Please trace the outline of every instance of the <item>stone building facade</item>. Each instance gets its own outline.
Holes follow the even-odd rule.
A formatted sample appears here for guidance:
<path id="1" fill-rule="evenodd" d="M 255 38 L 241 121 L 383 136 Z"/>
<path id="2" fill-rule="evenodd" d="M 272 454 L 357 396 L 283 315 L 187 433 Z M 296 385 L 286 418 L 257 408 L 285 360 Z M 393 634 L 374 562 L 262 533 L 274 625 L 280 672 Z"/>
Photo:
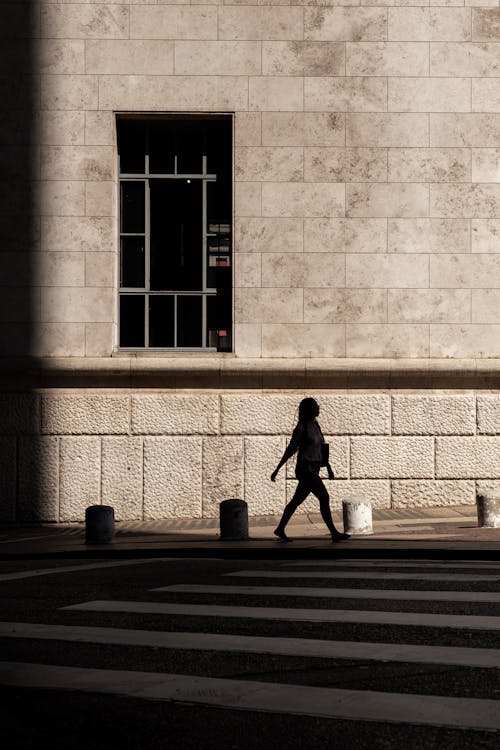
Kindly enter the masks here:
<path id="1" fill-rule="evenodd" d="M 474 503 L 476 490 L 500 485 L 500 14 L 497 0 L 298 0 L 247 2 L 54 3 L 2 3 L 0 78 L 6 112 L 0 125 L 3 201 L 0 211 L 0 341 L 2 393 L 0 400 L 0 520 L 75 521 L 94 503 L 112 504 L 121 520 L 213 516 L 225 497 L 244 497 L 252 514 L 279 513 L 294 487 L 292 467 L 273 484 L 268 480 L 292 428 L 300 398 L 313 394 L 321 404 L 321 425 L 331 444 L 337 481 L 329 486 L 334 505 L 350 494 L 361 493 L 379 507 Z M 130 224 L 122 218 L 133 200 L 121 183 L 145 185 L 146 194 L 196 181 L 205 191 L 199 234 L 204 273 L 225 273 L 224 293 L 205 277 L 198 293 L 199 321 L 181 307 L 196 296 L 189 283 L 174 296 L 168 283 L 155 287 L 149 276 L 159 259 L 161 210 Z M 161 155 L 168 153 L 170 123 L 181 132 L 191 121 L 211 129 L 215 121 L 227 123 L 231 196 L 218 223 L 210 219 L 209 186 L 218 182 L 210 163 L 222 140 L 198 169 L 181 169 L 179 154 L 161 173 L 152 168 L 152 128 L 160 128 Z M 169 227 L 184 204 L 163 191 Z M 149 159 L 139 168 L 124 168 L 125 156 L 137 149 Z M 213 323 L 209 305 L 223 305 L 230 315 Z M 124 257 L 141 279 L 123 283 Z M 131 121 L 149 135 L 121 135 Z M 124 332 L 138 311 L 140 320 L 128 339 Z M 136 262 L 146 252 L 146 280 Z M 199 339 L 182 328 L 200 325 Z"/>

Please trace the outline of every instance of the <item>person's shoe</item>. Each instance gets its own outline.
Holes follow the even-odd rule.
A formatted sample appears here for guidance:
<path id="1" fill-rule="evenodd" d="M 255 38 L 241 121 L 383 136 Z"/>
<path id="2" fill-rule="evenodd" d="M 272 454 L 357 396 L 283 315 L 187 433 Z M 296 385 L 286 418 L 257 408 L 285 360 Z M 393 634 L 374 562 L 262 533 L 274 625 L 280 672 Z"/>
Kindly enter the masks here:
<path id="1" fill-rule="evenodd" d="M 282 542 L 292 542 L 293 540 L 286 535 L 285 532 L 278 528 L 273 531 L 274 535 L 278 537 L 278 539 Z"/>
<path id="2" fill-rule="evenodd" d="M 331 535 L 332 537 L 332 541 L 333 543 L 337 542 L 344 541 L 350 538 L 350 535 L 346 533 L 342 533 L 337 531 Z"/>

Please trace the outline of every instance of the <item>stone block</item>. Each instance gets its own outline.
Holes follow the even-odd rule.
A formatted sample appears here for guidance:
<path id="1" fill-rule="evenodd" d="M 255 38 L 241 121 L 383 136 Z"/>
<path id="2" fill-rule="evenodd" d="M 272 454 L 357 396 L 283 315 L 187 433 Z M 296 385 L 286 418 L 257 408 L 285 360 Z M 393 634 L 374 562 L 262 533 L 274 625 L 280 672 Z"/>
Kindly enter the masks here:
<path id="1" fill-rule="evenodd" d="M 83 39 L 122 39 L 128 37 L 129 27 L 129 7 L 122 5 L 82 5 L 76 13 L 73 5 L 56 5 L 48 4 L 41 7 L 41 33 L 43 38 Z"/>
<path id="2" fill-rule="evenodd" d="M 469 112 L 471 108 L 471 80 L 467 78 L 450 77 L 440 78 L 421 78 L 389 77 L 388 82 L 388 112 Z"/>
<path id="3" fill-rule="evenodd" d="M 81 323 L 44 322 L 37 325 L 34 332 L 32 328 L 29 334 L 30 350 L 21 353 L 41 357 L 83 357 L 85 353 L 85 326 Z M 57 288 L 54 287 L 47 290 L 54 293 Z"/>
<path id="4" fill-rule="evenodd" d="M 257 112 L 238 112 L 235 114 L 234 125 L 235 132 L 234 139 L 235 148 L 241 147 L 262 146 L 262 114 Z"/>
<path id="5" fill-rule="evenodd" d="M 500 233 L 500 220 L 496 219 L 489 219 L 483 220 L 473 219 L 471 223 L 471 251 L 474 253 L 498 253 L 498 237 Z"/>
<path id="6" fill-rule="evenodd" d="M 305 219 L 304 224 L 304 246 L 308 251 L 329 253 L 333 252 L 346 253 L 385 253 L 387 249 L 387 218 L 359 218 L 339 219 Z"/>
<path id="7" fill-rule="evenodd" d="M 236 183 L 234 187 L 234 197 L 235 215 L 238 219 L 241 217 L 260 217 L 262 212 L 262 185 L 259 181 L 258 183 Z"/>
<path id="8" fill-rule="evenodd" d="M 115 283 L 116 265 L 116 254 L 108 252 L 90 252 L 85 254 L 85 285 L 92 288 L 99 287 L 114 287 Z"/>
<path id="9" fill-rule="evenodd" d="M 476 485 L 476 495 L 483 495 L 494 494 L 500 492 L 500 481 L 496 480 L 480 480 L 475 483 Z M 474 498 L 474 502 L 477 500 Z"/>
<path id="10" fill-rule="evenodd" d="M 153 74 L 164 75 L 172 75 L 174 71 L 174 42 L 166 40 L 128 40 L 89 40 L 86 44 L 85 69 L 87 73 L 102 74 L 122 74 L 149 75 Z"/>
<path id="11" fill-rule="evenodd" d="M 41 229 L 41 252 L 51 251 L 66 252 L 83 252 L 110 251 L 114 246 L 114 229 L 111 217 L 91 217 L 55 216 L 48 218 L 42 218 Z"/>
<path id="12" fill-rule="evenodd" d="M 470 292 L 466 290 L 419 289 L 413 290 L 389 289 L 388 294 L 388 322 L 393 323 L 443 323 L 466 324 L 471 320 L 471 305 Z"/>
<path id="13" fill-rule="evenodd" d="M 234 326 L 234 351 L 237 357 L 261 358 L 261 324 L 256 324 L 236 323 Z"/>
<path id="14" fill-rule="evenodd" d="M 40 181 L 38 190 L 34 197 L 35 199 L 35 214 L 43 216 L 80 216 L 84 215 L 85 209 L 85 183 L 80 181 L 58 181 Z"/>
<path id="15" fill-rule="evenodd" d="M 496 42 L 500 41 L 500 10 L 497 6 L 496 8 L 472 8 L 472 39 L 475 41 L 482 41 L 486 42 L 491 41 Z"/>
<path id="16" fill-rule="evenodd" d="M 10 522 L 16 520 L 16 439 L 13 437 L 0 437 L 0 522 Z"/>
<path id="17" fill-rule="evenodd" d="M 88 217 L 114 217 L 116 214 L 116 186 L 115 182 L 107 181 L 85 181 L 85 215 Z"/>
<path id="18" fill-rule="evenodd" d="M 59 515 L 59 439 L 55 437 L 27 437 L 19 439 L 19 481 L 17 515 L 19 521 L 56 522 L 60 520 Z"/>
<path id="19" fill-rule="evenodd" d="M 352 146 L 377 147 L 424 147 L 429 145 L 429 118 L 428 114 L 398 113 L 375 113 L 348 114 L 346 122 L 346 133 L 347 145 Z M 455 145 L 450 143 L 445 145 Z"/>
<path id="20" fill-rule="evenodd" d="M 474 78 L 472 81 L 472 89 L 471 108 L 473 112 L 486 112 L 484 113 L 498 112 L 500 100 L 500 84 L 498 78 Z M 489 142 L 483 142 L 483 145 L 495 145 L 488 139 Z M 478 141 L 477 145 L 481 145 Z"/>
<path id="21" fill-rule="evenodd" d="M 7 435 L 38 434 L 40 431 L 40 400 L 38 395 L 26 393 L 17 393 L 5 393 L 0 395 L 0 434 Z"/>
<path id="22" fill-rule="evenodd" d="M 387 319 L 387 294 L 386 290 L 340 289 L 309 288 L 304 290 L 304 323 L 385 323 Z"/>
<path id="23" fill-rule="evenodd" d="M 347 44 L 346 63 L 346 75 L 351 76 L 403 76 L 412 77 L 425 76 L 429 74 L 428 44 L 417 42 L 382 42 L 375 44 L 368 42 L 354 42 Z"/>
<path id="24" fill-rule="evenodd" d="M 85 114 L 85 145 L 115 146 L 115 120 L 113 112 L 99 111 L 87 111 Z"/>
<path id="25" fill-rule="evenodd" d="M 438 217 L 481 218 L 495 218 L 500 215 L 500 184 L 486 184 L 474 183 L 465 185 L 457 184 L 450 185 L 440 184 L 430 184 L 430 209 L 431 215 Z"/>
<path id="26" fill-rule="evenodd" d="M 44 74 L 41 78 L 41 96 L 44 109 L 51 110 L 77 110 L 81 111 L 98 109 L 98 80 L 96 75 L 76 75 L 72 74 L 58 75 Z M 52 6 L 56 8 L 65 6 Z"/>
<path id="27" fill-rule="evenodd" d="M 141 438 L 123 437 L 103 437 L 102 442 L 102 503 L 114 507 L 116 520 L 141 520 L 143 516 L 143 448 Z"/>
<path id="28" fill-rule="evenodd" d="M 479 479 L 496 479 L 498 475 L 498 469 L 500 458 L 500 437 L 479 437 L 442 437 L 436 438 L 436 478 L 446 478 L 467 479 L 471 477 Z"/>
<path id="29" fill-rule="evenodd" d="M 286 503 L 286 474 L 285 467 L 282 468 L 275 482 L 270 482 L 270 477 L 277 465 L 285 449 L 285 439 L 279 436 L 273 437 L 245 437 L 244 442 L 245 456 L 244 460 L 245 472 L 245 500 L 248 504 L 248 511 L 250 516 L 255 515 L 281 514 Z"/>
<path id="30" fill-rule="evenodd" d="M 276 6 L 266 7 L 240 7 L 224 5 L 219 10 L 219 39 L 227 40 L 301 40 L 303 36 L 303 12 L 301 7 L 280 7 Z"/>
<path id="31" fill-rule="evenodd" d="M 347 148 L 304 148 L 304 177 L 305 181 L 328 182 L 378 182 L 387 180 L 387 149 L 363 148 Z"/>
<path id="32" fill-rule="evenodd" d="M 472 182 L 486 182 L 491 183 L 500 182 L 500 173 L 499 169 L 500 155 L 500 149 L 490 148 L 472 149 Z"/>
<path id="33" fill-rule="evenodd" d="M 479 289 L 500 288 L 500 257 L 490 254 L 483 255 L 475 254 L 464 254 L 460 255 L 435 255 L 430 258 L 430 287 Z"/>
<path id="34" fill-rule="evenodd" d="M 211 437 L 203 439 L 203 480 L 202 484 L 203 506 L 203 517 L 219 517 L 219 503 L 230 498 L 243 499 L 244 493 L 244 441 L 242 437 Z"/>
<path id="35" fill-rule="evenodd" d="M 500 137 L 500 114 L 454 113 L 450 114 L 430 114 L 430 146 L 435 147 L 439 146 L 450 147 L 458 146 L 481 147 L 497 147 Z M 473 102 L 473 109 L 477 108 Z"/>
<path id="36" fill-rule="evenodd" d="M 83 144 L 85 140 L 85 116 L 89 114 L 82 111 L 67 111 L 57 110 L 55 111 L 44 111 L 43 116 L 37 129 L 40 144 L 53 145 L 60 145 Z"/>
<path id="37" fill-rule="evenodd" d="M 41 297 L 41 317 L 43 322 L 60 323 L 114 322 L 115 314 L 114 306 L 115 298 L 114 290 L 100 287 L 94 288 L 62 287 L 42 288 Z"/>
<path id="38" fill-rule="evenodd" d="M 235 322 L 240 323 L 272 323 L 301 322 L 303 317 L 303 289 L 269 288 L 264 289 L 252 288 L 237 288 L 235 292 Z"/>
<path id="39" fill-rule="evenodd" d="M 475 324 L 471 325 L 430 325 L 430 357 L 473 358 L 496 358 L 500 356 L 500 325 L 484 324 Z M 474 318 L 474 301 L 472 309 Z"/>
<path id="40" fill-rule="evenodd" d="M 235 231 L 235 253 L 302 252 L 303 248 L 303 235 L 302 220 L 298 219 L 278 218 L 242 218 L 236 222 Z"/>
<path id="41" fill-rule="evenodd" d="M 258 147 L 235 148 L 234 159 L 235 180 L 252 182 L 263 181 L 301 181 L 304 176 L 304 164 L 303 149 L 299 148 L 281 147 L 266 148 Z"/>
<path id="42" fill-rule="evenodd" d="M 264 77 L 249 77 L 249 109 L 255 111 L 301 111 L 303 108 L 303 78 L 298 76 L 291 77 L 281 76 L 268 76 Z"/>
<path id="43" fill-rule="evenodd" d="M 268 253 L 262 255 L 262 287 L 268 286 L 288 288 L 297 287 L 311 288 L 344 286 L 345 280 L 345 260 L 343 255 L 337 254 L 311 253 Z"/>
<path id="44" fill-rule="evenodd" d="M 180 75 L 249 75 L 253 76 L 260 75 L 262 66 L 261 42 L 253 41 L 175 41 L 175 74 Z M 132 73 L 140 71 L 129 70 Z"/>
<path id="45" fill-rule="evenodd" d="M 219 404 L 218 397 L 214 395 L 196 395 L 164 394 L 157 393 L 148 395 L 133 395 L 131 406 L 131 434 L 160 435 L 209 435 L 218 433 L 219 411 Z"/>
<path id="46" fill-rule="evenodd" d="M 456 41 L 465 42 L 471 40 L 471 17 L 469 8 L 453 7 L 449 8 L 443 7 L 398 7 L 388 9 L 388 20 L 389 26 L 388 39 L 392 41 L 412 41 L 431 42 Z"/>
<path id="47" fill-rule="evenodd" d="M 470 182 L 471 168 L 471 154 L 470 149 L 436 148 L 390 148 L 388 154 L 388 173 L 390 182 Z"/>
<path id="48" fill-rule="evenodd" d="M 204 40 L 217 39 L 217 6 L 203 7 L 199 6 L 187 7 L 172 5 L 141 5 L 130 6 L 130 38 L 150 40 L 155 39 L 163 40 L 167 39 L 178 40 Z"/>
<path id="49" fill-rule="evenodd" d="M 62 252 L 45 252 L 37 257 L 37 263 L 33 269 L 32 274 L 34 284 L 44 287 L 82 287 L 85 283 L 85 256 L 81 253 L 60 251 Z"/>
<path id="50" fill-rule="evenodd" d="M 477 394 L 477 423 L 478 433 L 487 434 L 500 434 L 500 396 L 496 395 L 483 395 Z"/>
<path id="51" fill-rule="evenodd" d="M 432 478 L 434 474 L 434 439 L 429 437 L 352 437 L 351 442 L 351 478 Z"/>
<path id="52" fill-rule="evenodd" d="M 429 214 L 429 186 L 422 183 L 352 183 L 347 185 L 346 206 L 346 213 L 348 217 L 381 217 L 386 216 L 398 218 L 403 217 L 423 217 Z"/>
<path id="53" fill-rule="evenodd" d="M 285 435 L 290 436 L 297 421 L 298 407 L 302 397 L 301 394 L 293 395 L 258 394 L 260 395 L 243 394 L 245 395 L 221 395 L 221 434 L 226 435 Z M 274 469 L 284 449 L 284 445 L 272 469 Z"/>
<path id="54" fill-rule="evenodd" d="M 304 14 L 304 35 L 306 39 L 316 40 L 345 42 L 376 41 L 384 42 L 387 38 L 387 11 L 383 8 L 357 7 L 329 7 L 327 8 L 306 8 Z"/>
<path id="55" fill-rule="evenodd" d="M 41 154 L 41 179 L 46 180 L 111 180 L 113 176 L 114 164 L 114 149 L 109 146 L 43 146 Z"/>
<path id="56" fill-rule="evenodd" d="M 470 221 L 465 219 L 434 219 L 422 218 L 418 219 L 405 218 L 401 219 L 388 219 L 388 252 L 393 253 L 470 253 Z"/>
<path id="57" fill-rule="evenodd" d="M 304 109 L 308 112 L 322 112 L 329 111 L 337 113 L 342 112 L 387 112 L 387 79 L 383 77 L 350 76 L 345 78 L 321 77 L 307 77 L 304 82 Z"/>
<path id="58" fill-rule="evenodd" d="M 476 427 L 475 400 L 473 395 L 448 396 L 444 395 L 429 395 L 421 394 L 413 396 L 397 395 L 392 396 L 392 434 L 397 435 L 471 435 L 475 433 Z"/>
<path id="59" fill-rule="evenodd" d="M 317 399 L 320 406 L 320 413 L 319 420 L 324 435 L 351 435 L 390 434 L 390 401 L 388 395 L 334 395 L 319 393 Z"/>
<path id="60" fill-rule="evenodd" d="M 343 184 L 327 183 L 278 183 L 270 182 L 262 184 L 262 210 L 264 216 L 275 217 L 332 217 L 343 216 L 345 211 L 345 188 Z"/>
<path id="61" fill-rule="evenodd" d="M 129 430 L 129 395 L 108 395 L 104 393 L 81 395 L 58 395 L 46 394 L 42 395 L 42 433 L 47 434 L 73 435 L 94 434 L 127 434 Z"/>
<path id="62" fill-rule="evenodd" d="M 350 357 L 395 358 L 427 358 L 429 354 L 429 327 L 425 325 L 379 324 L 346 324 L 346 356 Z"/>
<path id="63" fill-rule="evenodd" d="M 345 65 L 345 45 L 329 41 L 323 42 L 305 41 L 283 42 L 263 42 L 262 49 L 262 71 L 263 75 L 333 76 L 339 76 L 344 75 Z"/>
<path id="64" fill-rule="evenodd" d="M 408 508 L 465 505 L 475 505 L 475 481 L 423 480 L 393 480 L 392 485 L 392 508 Z"/>
<path id="65" fill-rule="evenodd" d="M 202 512 L 202 437 L 149 437 L 144 439 L 144 519 L 149 520 L 167 518 L 201 518 Z"/>
<path id="66" fill-rule="evenodd" d="M 465 44 L 461 42 L 435 42 L 430 45 L 430 76 L 477 77 L 497 77 L 500 70 L 500 51 L 497 43 L 471 43 Z"/>
<path id="67" fill-rule="evenodd" d="M 345 115 L 341 112 L 326 112 L 262 112 L 262 145 L 267 146 L 294 146 L 298 147 L 311 146 L 323 147 L 334 146 L 343 146 L 345 142 Z M 305 79 L 305 86 L 306 90 L 309 81 L 318 79 Z M 320 80 L 325 81 L 333 80 L 329 78 Z"/>
<path id="68" fill-rule="evenodd" d="M 36 56 L 38 59 L 38 67 L 41 72 L 49 74 L 81 74 L 85 73 L 85 43 L 83 40 L 71 39 L 60 39 L 46 38 L 37 41 L 36 48 Z"/>
<path id="69" fill-rule="evenodd" d="M 109 323 L 87 323 L 85 326 L 85 357 L 110 357 L 113 351 L 114 331 L 113 324 Z"/>
<path id="70" fill-rule="evenodd" d="M 428 258 L 424 256 L 405 254 L 398 255 L 390 254 L 353 254 L 346 257 L 346 286 L 354 288 L 424 288 L 429 286 Z"/>
<path id="71" fill-rule="evenodd" d="M 91 505 L 100 504 L 101 466 L 101 439 L 96 437 L 62 437 L 60 441 L 60 458 L 59 467 L 60 489 L 60 510 L 59 521 L 64 522 L 83 522 L 85 515 L 85 509 Z"/>
<path id="72" fill-rule="evenodd" d="M 324 324 L 262 324 L 262 357 L 289 358 L 315 358 L 345 357 L 345 329 L 344 325 Z"/>
<path id="73" fill-rule="evenodd" d="M 237 253 L 234 258 L 234 284 L 235 288 L 239 287 L 254 288 L 260 288 L 262 284 L 262 269 L 261 254 L 257 253 Z"/>
<path id="74" fill-rule="evenodd" d="M 482 289 L 480 290 L 473 290 L 471 304 L 472 312 L 471 321 L 475 324 L 500 324 L 500 290 L 494 289 Z"/>

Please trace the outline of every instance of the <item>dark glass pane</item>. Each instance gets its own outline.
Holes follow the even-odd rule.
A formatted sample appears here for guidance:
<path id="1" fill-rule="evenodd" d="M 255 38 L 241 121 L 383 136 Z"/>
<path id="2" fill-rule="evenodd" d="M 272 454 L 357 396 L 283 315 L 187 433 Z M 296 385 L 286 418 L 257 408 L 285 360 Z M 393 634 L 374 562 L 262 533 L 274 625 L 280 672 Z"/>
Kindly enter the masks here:
<path id="1" fill-rule="evenodd" d="M 150 278 L 152 290 L 177 290 L 184 291 L 202 289 L 202 187 L 201 180 L 150 180 L 151 232 L 150 250 L 151 258 Z"/>
<path id="2" fill-rule="evenodd" d="M 206 137 L 207 171 L 212 174 L 216 174 L 218 178 L 222 177 L 226 180 L 231 179 L 232 163 L 232 120 L 228 118 L 227 120 L 217 119 L 207 122 Z"/>
<path id="3" fill-rule="evenodd" d="M 120 283 L 121 287 L 131 287 L 144 288 L 145 284 L 145 241 L 144 237 L 122 237 L 121 242 L 121 276 Z"/>
<path id="4" fill-rule="evenodd" d="M 177 347 L 190 347 L 197 348 L 202 346 L 202 296 L 179 296 L 177 299 Z"/>
<path id="5" fill-rule="evenodd" d="M 133 182 L 121 181 L 121 233 L 143 233 L 145 230 L 145 202 L 144 195 L 145 183 L 141 181 Z"/>
<path id="6" fill-rule="evenodd" d="M 231 351 L 232 344 L 231 339 L 232 301 L 231 294 L 217 294 L 219 295 L 207 297 L 207 345 L 220 351 Z"/>
<path id="7" fill-rule="evenodd" d="M 231 229 L 232 201 L 232 195 L 231 182 L 217 179 L 217 182 L 207 182 L 207 211 L 208 231 L 219 233 L 230 233 Z"/>
<path id="8" fill-rule="evenodd" d="M 145 303 L 143 295 L 122 295 L 120 298 L 120 346 L 137 348 L 144 347 L 144 313 Z"/>
<path id="9" fill-rule="evenodd" d="M 120 167 L 120 172 L 130 174 L 144 174 L 145 170 L 145 142 L 146 122 L 137 120 L 119 120 L 117 124 L 118 148 Z"/>
<path id="10" fill-rule="evenodd" d="M 149 162 L 149 169 L 150 173 L 163 174 L 174 174 L 175 164 L 174 158 L 175 156 L 176 122 L 169 120 L 159 120 L 150 122 L 148 144 Z"/>
<path id="11" fill-rule="evenodd" d="M 199 121 L 180 121 L 178 125 L 176 142 L 177 164 L 177 172 L 180 174 L 201 174 L 203 166 L 202 158 L 204 149 L 204 123 Z"/>
<path id="12" fill-rule="evenodd" d="M 174 347 L 174 306 L 175 300 L 173 296 L 149 296 L 149 347 Z"/>

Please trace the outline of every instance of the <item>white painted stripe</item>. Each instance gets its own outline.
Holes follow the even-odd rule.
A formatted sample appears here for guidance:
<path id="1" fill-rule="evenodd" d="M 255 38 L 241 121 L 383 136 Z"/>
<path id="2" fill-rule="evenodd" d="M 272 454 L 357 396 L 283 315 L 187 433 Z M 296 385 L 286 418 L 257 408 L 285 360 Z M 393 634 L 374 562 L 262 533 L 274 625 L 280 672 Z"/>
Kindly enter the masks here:
<path id="1" fill-rule="evenodd" d="M 172 649 L 254 653 L 309 657 L 439 664 L 478 668 L 500 668 L 500 650 L 462 647 L 424 646 L 401 644 L 337 641 L 310 639 L 181 632 L 171 632 L 94 627 L 52 625 L 33 623 L 1 622 L 0 627 L 0 638 L 26 638 Z"/>
<path id="2" fill-rule="evenodd" d="M 347 610 L 250 607 L 242 607 L 218 605 L 173 604 L 160 602 L 126 601 L 96 600 L 60 608 L 64 610 L 106 612 L 123 612 L 137 614 L 177 615 L 203 617 L 246 618 L 270 620 L 322 622 L 344 622 L 362 624 L 384 624 L 466 629 L 500 630 L 500 617 L 396 612 Z"/>
<path id="3" fill-rule="evenodd" d="M 406 723 L 476 729 L 500 729 L 500 702 L 492 700 L 335 689 L 185 675 L 66 667 L 28 663 L 0 662 L 0 683 L 7 686 L 44 688 L 124 695 L 147 700 L 189 703 L 260 712 L 384 722 Z"/>
<path id="4" fill-rule="evenodd" d="M 287 596 L 329 598 L 382 599 L 400 601 L 404 600 L 473 602 L 500 603 L 500 592 L 429 591 L 389 589 L 363 589 L 307 587 L 251 586 L 211 585 L 177 584 L 151 589 L 151 591 L 205 594 L 233 594 L 267 596 Z"/>
<path id="5" fill-rule="evenodd" d="M 78 565 L 64 566 L 56 568 L 50 568 L 8 573 L 0 575 L 0 582 L 5 581 L 16 580 L 72 572 L 84 571 L 93 569 L 117 567 L 138 565 L 158 562 L 175 561 L 179 558 L 170 558 L 166 557 L 164 558 L 130 559 L 131 560 L 111 561 Z"/>
<path id="6" fill-rule="evenodd" d="M 405 561 L 401 562 L 396 559 L 378 560 L 348 560 L 338 559 L 336 560 L 307 560 L 281 563 L 281 567 L 338 567 L 343 568 L 347 567 L 362 568 L 375 568 L 384 567 L 409 569 L 414 568 L 430 568 L 438 570 L 471 569 L 490 569 L 497 570 L 500 574 L 500 562 L 496 563 L 475 561 L 468 562 L 437 561 L 433 562 L 426 560 L 425 562 L 411 561 L 413 562 Z"/>
<path id="7" fill-rule="evenodd" d="M 356 579 L 397 580 L 453 581 L 460 582 L 479 582 L 483 581 L 494 582 L 500 582 L 500 573 L 496 575 L 453 574 L 437 573 L 389 573 L 382 571 L 335 571 L 284 571 L 262 570 L 242 570 L 223 574 L 223 576 L 257 578 L 309 578 Z"/>

